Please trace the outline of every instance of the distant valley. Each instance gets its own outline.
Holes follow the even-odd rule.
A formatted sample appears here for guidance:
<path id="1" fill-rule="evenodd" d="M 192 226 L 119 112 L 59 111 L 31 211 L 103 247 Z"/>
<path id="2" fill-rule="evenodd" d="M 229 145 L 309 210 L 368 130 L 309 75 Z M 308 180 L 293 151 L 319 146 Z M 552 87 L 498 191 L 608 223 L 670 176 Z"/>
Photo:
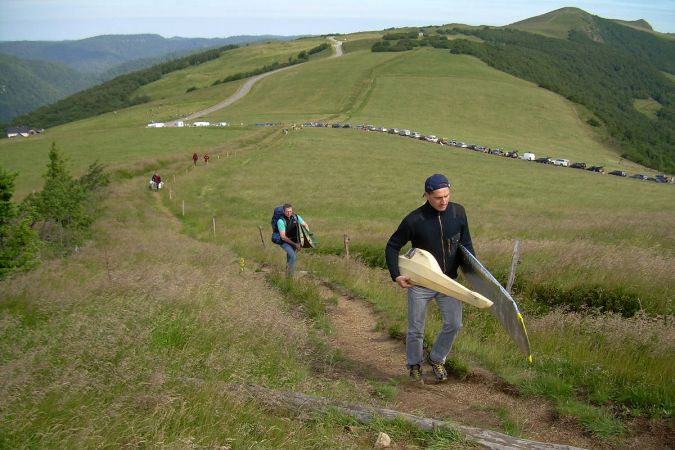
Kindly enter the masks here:
<path id="1" fill-rule="evenodd" d="M 246 35 L 223 38 L 186 38 L 178 37 L 166 38 L 153 34 L 134 35 L 104 35 L 80 40 L 62 41 L 22 41 L 0 42 L 0 123 L 5 123 L 22 114 L 32 111 L 41 106 L 53 103 L 72 94 L 123 74 L 142 69 L 192 53 L 228 45 L 238 45 L 269 40 L 290 40 L 297 36 L 278 36 L 268 35 L 254 36 Z"/>

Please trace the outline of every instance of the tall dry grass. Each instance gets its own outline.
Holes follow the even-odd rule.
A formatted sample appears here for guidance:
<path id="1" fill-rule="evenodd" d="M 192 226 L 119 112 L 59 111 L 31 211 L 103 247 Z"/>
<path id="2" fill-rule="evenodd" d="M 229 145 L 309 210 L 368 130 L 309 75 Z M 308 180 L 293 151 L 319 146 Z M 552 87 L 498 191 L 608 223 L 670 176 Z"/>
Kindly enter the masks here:
<path id="1" fill-rule="evenodd" d="M 341 429 L 283 418 L 263 407 L 242 403 L 222 390 L 223 382 L 250 383 L 355 398 L 351 387 L 339 382 L 328 384 L 312 378 L 312 365 L 321 365 L 321 357 L 310 341 L 309 324 L 292 312 L 275 289 L 247 265 L 242 272 L 238 257 L 222 246 L 193 240 L 180 233 L 181 224 L 163 212 L 155 192 L 146 191 L 145 177 L 114 186 L 103 217 L 95 225 L 93 240 L 68 259 L 52 261 L 31 272 L 14 276 L 0 284 L 0 434 L 0 447 L 98 447 L 102 446 L 219 447 L 313 447 L 328 439 L 343 440 Z"/>

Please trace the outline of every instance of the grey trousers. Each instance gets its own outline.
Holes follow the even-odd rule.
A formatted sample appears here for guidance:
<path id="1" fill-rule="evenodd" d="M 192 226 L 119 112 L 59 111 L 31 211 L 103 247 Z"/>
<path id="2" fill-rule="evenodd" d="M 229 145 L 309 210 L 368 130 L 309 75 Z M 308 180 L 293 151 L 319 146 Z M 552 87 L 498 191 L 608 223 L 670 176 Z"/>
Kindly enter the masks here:
<path id="1" fill-rule="evenodd" d="M 462 326 L 462 303 L 454 298 L 420 286 L 408 287 L 408 326 L 406 342 L 407 367 L 419 364 L 421 366 L 423 362 L 423 339 L 427 307 L 430 301 L 435 298 L 439 308 L 444 324 L 433 345 L 429 356 L 433 361 L 444 363 L 452 347 L 454 341 Z"/>

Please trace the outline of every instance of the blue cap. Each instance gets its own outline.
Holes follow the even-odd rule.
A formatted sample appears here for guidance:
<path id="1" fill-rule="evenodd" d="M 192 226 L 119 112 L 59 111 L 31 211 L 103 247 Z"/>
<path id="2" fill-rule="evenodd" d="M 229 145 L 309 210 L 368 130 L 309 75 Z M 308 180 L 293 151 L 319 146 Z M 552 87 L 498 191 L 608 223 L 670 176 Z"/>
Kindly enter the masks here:
<path id="1" fill-rule="evenodd" d="M 441 174 L 435 174 L 426 179 L 425 184 L 425 192 L 430 192 L 434 191 L 438 189 L 446 188 L 450 188 L 451 184 L 447 178 L 447 177 Z"/>

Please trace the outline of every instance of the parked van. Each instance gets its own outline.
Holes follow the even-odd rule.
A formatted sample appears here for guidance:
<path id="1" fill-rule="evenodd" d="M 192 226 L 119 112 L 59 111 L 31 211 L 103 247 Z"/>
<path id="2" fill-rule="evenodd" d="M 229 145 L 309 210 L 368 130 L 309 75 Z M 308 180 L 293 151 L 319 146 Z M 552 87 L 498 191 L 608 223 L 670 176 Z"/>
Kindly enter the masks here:
<path id="1" fill-rule="evenodd" d="M 533 161 L 537 158 L 536 157 L 534 153 L 526 152 L 522 155 L 521 159 L 523 159 L 529 161 Z"/>

